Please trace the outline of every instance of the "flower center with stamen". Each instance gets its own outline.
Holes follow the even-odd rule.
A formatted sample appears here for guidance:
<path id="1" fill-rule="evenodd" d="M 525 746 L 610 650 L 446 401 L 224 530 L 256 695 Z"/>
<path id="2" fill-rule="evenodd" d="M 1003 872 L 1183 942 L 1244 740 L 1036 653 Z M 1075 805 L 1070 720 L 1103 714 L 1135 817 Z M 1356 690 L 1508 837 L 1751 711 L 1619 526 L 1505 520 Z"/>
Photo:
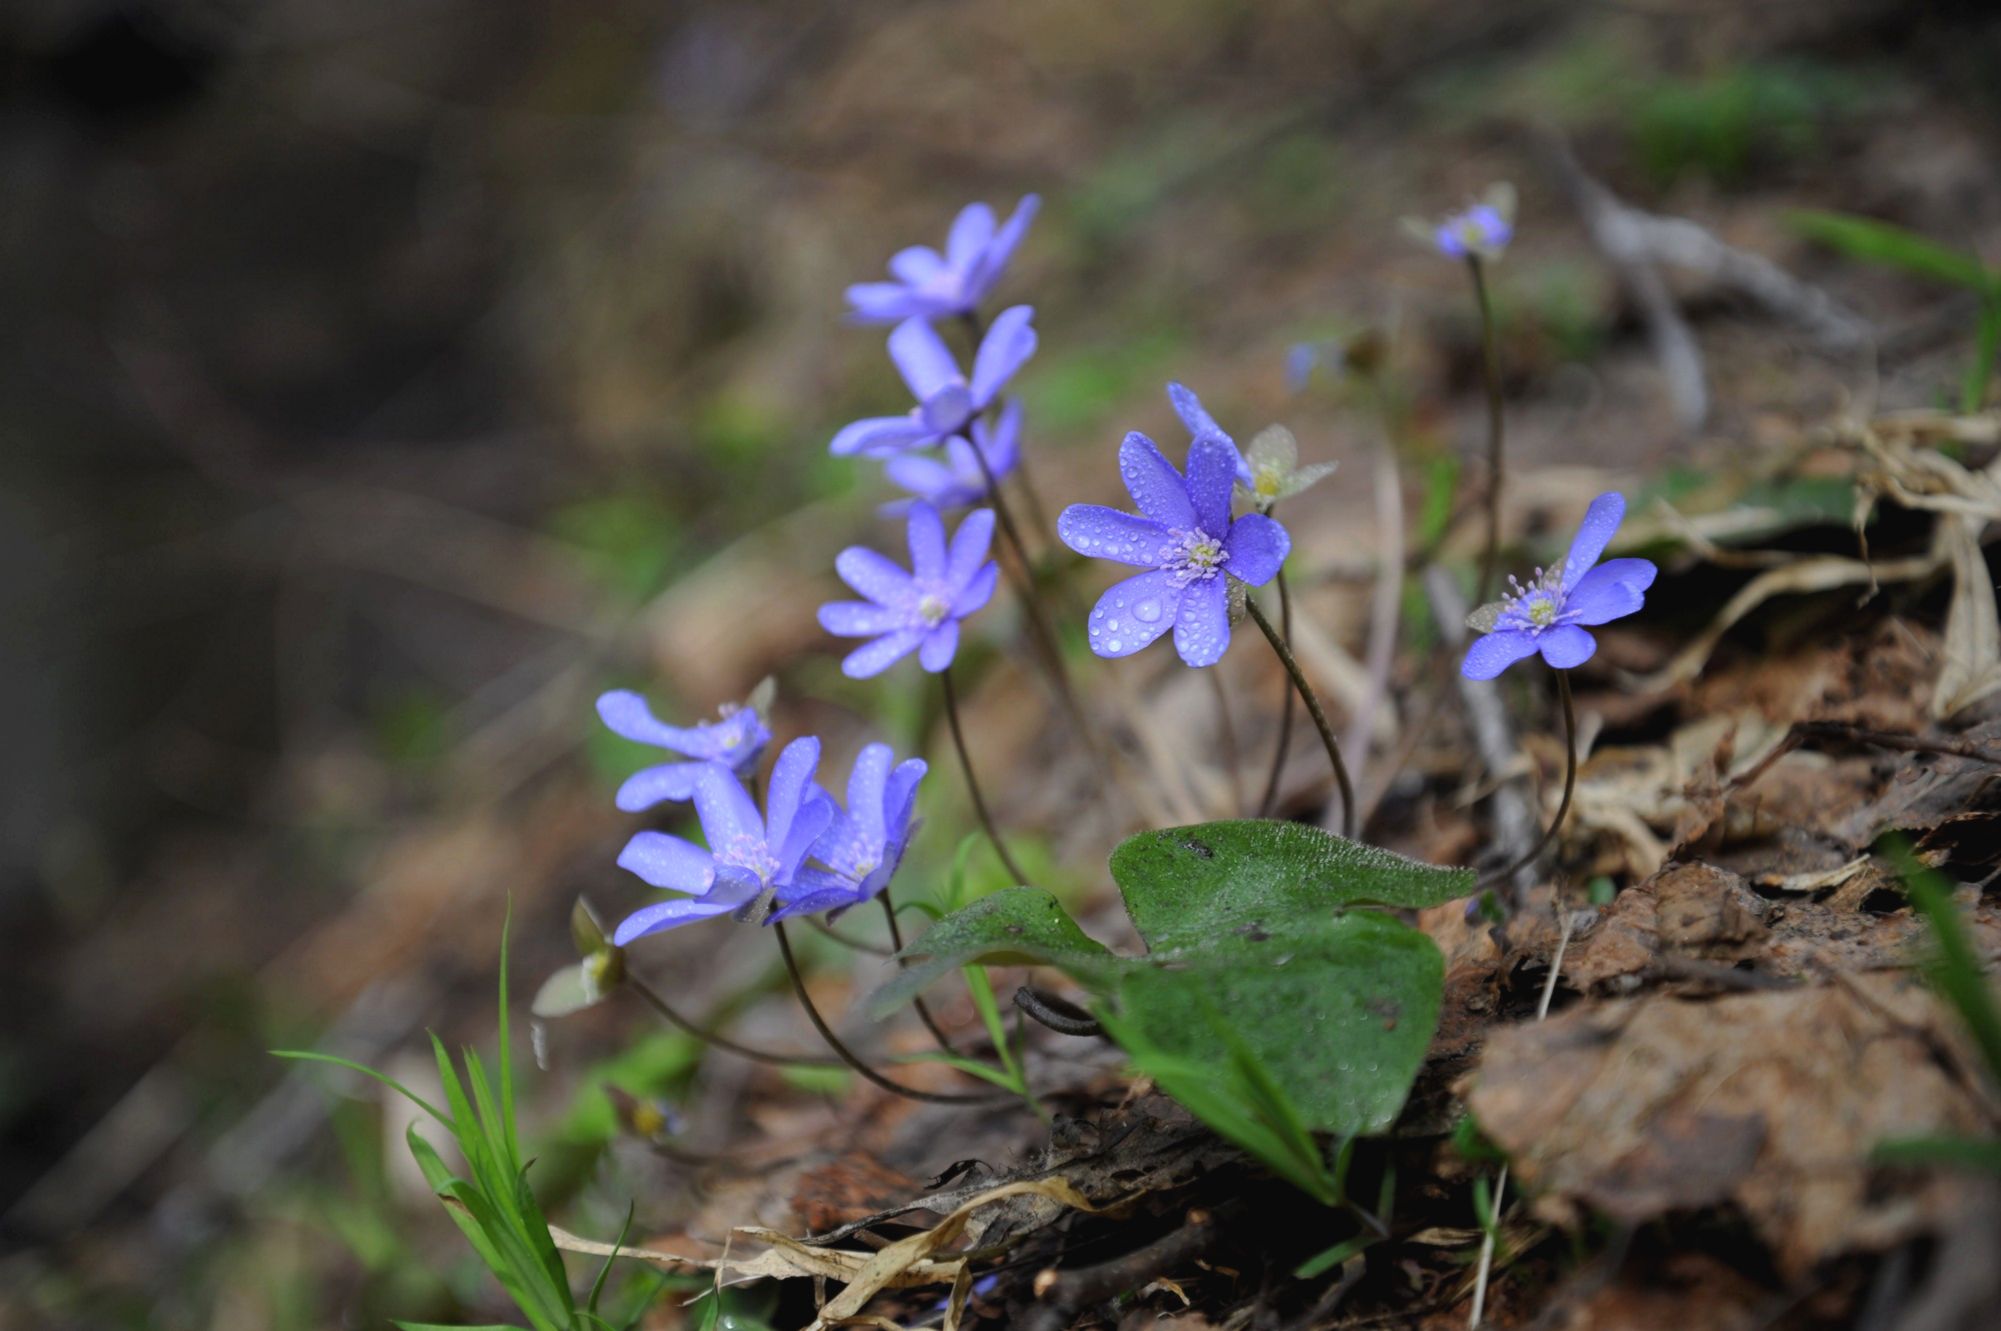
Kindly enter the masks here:
<path id="1" fill-rule="evenodd" d="M 1193 582 L 1215 578 L 1229 557 L 1221 542 L 1199 528 L 1189 531 L 1171 531 L 1173 542 L 1165 553 L 1161 568 L 1170 573 L 1175 586 L 1185 586 Z"/>
<path id="2" fill-rule="evenodd" d="M 1562 580 L 1564 563 L 1559 562 L 1548 569 L 1539 568 L 1526 587 L 1511 575 L 1509 579 L 1510 593 L 1503 616 L 1514 621 L 1516 628 L 1537 632 L 1555 626 L 1560 620 L 1563 610 Z"/>
<path id="3" fill-rule="evenodd" d="M 764 841 L 747 834 L 738 834 L 711 852 L 718 866 L 742 869 L 756 876 L 760 883 L 769 884 L 779 869 L 778 861 Z"/>
<path id="4" fill-rule="evenodd" d="M 916 611 L 919 618 L 927 628 L 935 628 L 948 616 L 950 609 L 949 601 L 937 593 L 926 593 L 918 601 Z"/>
<path id="5" fill-rule="evenodd" d="M 1273 499 L 1278 496 L 1285 479 L 1283 469 L 1275 464 L 1262 464 L 1255 469 L 1254 486 L 1256 494 L 1262 499 Z"/>

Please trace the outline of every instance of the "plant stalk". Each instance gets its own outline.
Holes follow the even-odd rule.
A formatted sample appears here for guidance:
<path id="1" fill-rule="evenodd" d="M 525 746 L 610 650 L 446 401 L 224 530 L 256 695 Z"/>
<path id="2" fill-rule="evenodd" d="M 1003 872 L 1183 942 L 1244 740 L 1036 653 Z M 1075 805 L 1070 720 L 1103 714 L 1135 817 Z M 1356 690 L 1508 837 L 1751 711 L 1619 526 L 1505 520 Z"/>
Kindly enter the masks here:
<path id="1" fill-rule="evenodd" d="M 1283 694 L 1277 744 L 1267 781 L 1257 809 L 1257 817 L 1271 818 L 1276 803 L 1279 785 L 1291 742 L 1296 696 L 1289 682 Z M 1280 605 L 1282 634 L 1288 644 L 1292 634 L 1292 602 L 1283 565 L 1275 576 Z"/>
<path id="2" fill-rule="evenodd" d="M 1258 626 L 1281 661 L 1322 738 L 1343 802 L 1343 835 L 1351 839 L 1355 836 L 1357 811 L 1354 789 L 1337 740 L 1316 693 L 1306 679 L 1290 648 L 1258 606 L 1255 599 L 1247 595 L 1244 600 L 1247 612 Z"/>
<path id="3" fill-rule="evenodd" d="M 943 1029 L 920 996 L 913 1000 L 914 1007 L 924 1025 L 944 1052 L 957 1056 L 958 1052 Z M 899 955 L 898 968 L 902 969 L 905 963 L 900 959 L 904 944 L 897 915 L 890 894 L 890 890 L 886 885 L 879 899 L 884 912 L 892 941 L 894 955 Z"/>
<path id="4" fill-rule="evenodd" d="M 1014 860 L 1000 835 L 977 780 L 962 730 L 952 670 L 949 665 L 940 675 L 946 714 L 951 735 L 976 815 L 1005 869 L 1018 885 L 1028 883 L 1028 877 Z"/>
<path id="5" fill-rule="evenodd" d="M 839 1066 L 836 1060 L 816 1055 L 782 1055 L 742 1045 L 696 1023 L 676 1010 L 648 983 L 628 970 L 624 982 L 636 991 L 646 1003 L 671 1024 L 714 1048 L 757 1062 L 777 1066 Z"/>
<path id="6" fill-rule="evenodd" d="M 855 1054 L 838 1038 L 812 1001 L 789 940 L 784 921 L 774 924 L 781 952 L 801 1006 L 821 1037 L 842 1062 L 873 1085 L 900 1096 L 922 1102 L 948 1104 L 988 1104 L 1013 1100 L 1013 1096 L 966 1095 L 924 1091 L 903 1085 L 885 1076 Z"/>
<path id="7" fill-rule="evenodd" d="M 1505 869 L 1486 876 L 1476 886 L 1476 892 L 1510 881 L 1515 874 L 1532 864 L 1554 838 L 1566 819 L 1573 797 L 1578 761 L 1574 704 L 1566 670 L 1555 670 L 1563 714 L 1566 744 L 1566 768 L 1563 791 L 1558 810 L 1546 829 L 1531 848 Z"/>
<path id="8" fill-rule="evenodd" d="M 1485 604 L 1491 597 L 1497 572 L 1504 477 L 1503 444 L 1504 419 L 1498 359 L 1497 336 L 1483 260 L 1476 254 L 1468 253 L 1467 262 L 1480 314 L 1483 376 L 1487 406 L 1488 464 L 1487 529 L 1475 605 Z"/>

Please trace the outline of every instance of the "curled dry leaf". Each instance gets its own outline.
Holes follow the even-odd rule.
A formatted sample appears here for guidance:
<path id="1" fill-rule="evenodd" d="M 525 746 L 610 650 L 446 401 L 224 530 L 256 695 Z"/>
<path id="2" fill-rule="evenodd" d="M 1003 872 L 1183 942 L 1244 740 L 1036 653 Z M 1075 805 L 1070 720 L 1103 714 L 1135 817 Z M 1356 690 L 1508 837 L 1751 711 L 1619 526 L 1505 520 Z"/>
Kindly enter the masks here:
<path id="1" fill-rule="evenodd" d="M 813 1246 L 777 1231 L 759 1227 L 739 1227 L 731 1233 L 766 1245 L 765 1251 L 747 1259 L 726 1256 L 710 1260 L 634 1246 L 622 1247 L 586 1239 L 551 1225 L 551 1235 L 560 1250 L 641 1261 L 668 1269 L 713 1271 L 730 1282 L 761 1278 L 818 1278 L 839 1281 L 846 1287 L 823 1306 L 810 1331 L 863 1319 L 861 1309 L 884 1289 L 940 1284 L 953 1286 L 947 1313 L 963 1308 L 967 1271 L 965 1255 L 937 1256 L 963 1236 L 976 1209 L 1012 1198 L 1033 1194 L 1074 1210 L 1098 1210 L 1062 1177 L 1008 1183 L 977 1194 L 942 1218 L 936 1226 L 872 1252 Z"/>
<path id="2" fill-rule="evenodd" d="M 1783 1271 L 1797 1279 L 1822 1258 L 1849 1251 L 1875 1250 L 1948 1225 L 1960 1201 L 1960 1183 L 1944 1174 L 1887 1175 L 1868 1162 L 1877 1144 L 1898 1137 L 1962 1135 L 1982 1130 L 1988 1121 L 1970 1081 L 1940 1050 L 1960 1047 L 1952 1019 L 1920 981 L 1901 975 L 1866 975 L 1825 986 L 1694 1001 L 1662 995 L 1604 1003 L 1498 1031 L 1487 1046 L 1469 1100 L 1482 1129 L 1511 1156 L 1515 1170 L 1546 1219 L 1567 1220 L 1582 1206 L 1634 1224 L 1672 1212 L 1734 1202 L 1771 1246 Z"/>

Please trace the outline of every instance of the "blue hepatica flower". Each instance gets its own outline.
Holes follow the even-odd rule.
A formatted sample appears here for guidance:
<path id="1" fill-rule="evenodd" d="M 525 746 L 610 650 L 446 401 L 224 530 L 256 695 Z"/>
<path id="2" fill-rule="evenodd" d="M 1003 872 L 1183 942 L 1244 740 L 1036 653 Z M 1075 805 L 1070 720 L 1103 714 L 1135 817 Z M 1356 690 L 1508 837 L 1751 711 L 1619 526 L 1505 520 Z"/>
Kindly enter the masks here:
<path id="1" fill-rule="evenodd" d="M 1179 382 L 1170 382 L 1167 387 L 1167 395 L 1176 413 L 1189 432 L 1192 440 L 1208 435 L 1219 439 L 1229 447 L 1234 462 L 1236 480 L 1248 489 L 1252 483 L 1252 475 L 1233 438 L 1224 431 L 1205 408 L 1196 394 Z"/>
<path id="2" fill-rule="evenodd" d="M 750 919 L 793 886 L 809 852 L 834 821 L 835 808 L 813 781 L 821 747 L 817 738 L 803 737 L 786 745 L 773 767 L 765 811 L 762 815 L 734 773 L 709 765 L 696 779 L 694 798 L 707 849 L 670 834 L 648 830 L 632 837 L 617 862 L 651 885 L 685 895 L 635 911 L 618 926 L 612 942 L 622 947 L 645 935 L 731 912 Z"/>
<path id="3" fill-rule="evenodd" d="M 941 509 L 964 507 L 980 502 L 988 496 L 987 471 L 997 482 L 1012 474 L 1019 460 L 1019 438 L 1022 412 L 1019 400 L 1008 400 L 991 428 L 984 417 L 973 422 L 969 439 L 957 435 L 945 442 L 943 459 L 907 453 L 890 458 L 884 467 L 887 476 L 894 484 Z M 894 500 L 883 508 L 884 513 L 904 513 L 911 507 L 911 500 Z M 986 468 L 983 472 L 980 458 L 984 458 Z"/>
<path id="4" fill-rule="evenodd" d="M 1597 560 L 1623 519 L 1624 498 L 1616 492 L 1601 495 L 1591 503 L 1565 559 L 1547 570 L 1539 569 L 1527 587 L 1510 578 L 1510 595 L 1469 615 L 1468 625 L 1484 634 L 1469 648 L 1461 669 L 1466 678 L 1491 680 L 1510 665 L 1539 651 L 1550 667 L 1569 670 L 1592 657 L 1597 643 L 1585 626 L 1598 626 L 1631 614 L 1643 607 L 1644 593 L 1658 575 L 1656 565 L 1642 558 L 1619 558 L 1599 564 Z"/>
<path id="5" fill-rule="evenodd" d="M 837 636 L 873 638 L 842 661 L 843 672 L 853 678 L 871 678 L 915 649 L 926 672 L 944 671 L 955 655 L 960 621 L 981 609 L 991 599 L 999 572 L 997 563 L 987 558 L 994 528 L 994 511 L 982 508 L 966 515 L 947 546 L 942 519 L 934 505 L 919 500 L 909 507 L 907 539 L 912 563 L 909 573 L 877 551 L 856 545 L 840 552 L 835 569 L 844 582 L 867 600 L 825 603 L 818 612 L 821 625 Z"/>
<path id="6" fill-rule="evenodd" d="M 1512 185 L 1499 183 L 1489 188 L 1481 200 L 1434 223 L 1412 220 L 1405 223 L 1414 236 L 1429 243 L 1445 256 L 1460 259 L 1474 257 L 1489 261 L 1499 259 L 1513 238 L 1516 197 Z"/>
<path id="7" fill-rule="evenodd" d="M 616 796 L 617 807 L 627 812 L 639 812 L 665 801 L 686 801 L 693 798 L 700 773 L 713 764 L 741 776 L 753 773 L 771 737 L 757 705 L 726 705 L 719 720 L 686 728 L 671 726 L 656 719 L 644 697 L 627 689 L 603 693 L 596 705 L 604 724 L 623 738 L 660 747 L 693 760 L 657 765 L 634 774 L 621 787 Z"/>
<path id="8" fill-rule="evenodd" d="M 845 811 L 836 807 L 833 820 L 810 852 L 819 865 L 803 867 L 791 888 L 780 894 L 781 908 L 772 915 L 773 921 L 823 911 L 837 913 L 878 896 L 890 883 L 918 826 L 914 818 L 916 789 L 928 770 L 925 761 L 913 758 L 896 765 L 889 745 L 875 742 L 863 748 L 851 771 Z"/>
<path id="9" fill-rule="evenodd" d="M 888 351 L 918 404 L 906 415 L 868 418 L 850 424 L 839 431 L 829 446 L 835 456 L 887 457 L 911 450 L 936 446 L 967 431 L 1036 350 L 1037 336 L 1032 326 L 1033 308 L 1013 306 L 996 317 L 977 350 L 970 379 L 962 373 L 957 361 L 931 324 L 915 317 L 897 326 L 888 337 Z"/>
<path id="10" fill-rule="evenodd" d="M 1100 505 L 1072 505 L 1059 516 L 1059 537 L 1076 552 L 1151 570 L 1115 584 L 1098 601 L 1088 621 L 1088 641 L 1097 655 L 1115 659 L 1141 650 L 1172 628 L 1178 653 L 1189 666 L 1209 666 L 1221 658 L 1230 640 L 1229 578 L 1259 586 L 1274 577 L 1290 550 L 1289 535 L 1279 523 L 1263 514 L 1230 515 L 1237 450 L 1216 433 L 1202 434 L 1190 446 L 1185 477 L 1173 467 L 1149 438 L 1136 432 L 1128 435 L 1120 448 L 1121 475 L 1141 514 L 1134 515 Z"/>
<path id="11" fill-rule="evenodd" d="M 891 258 L 888 267 L 895 281 L 857 284 L 846 289 L 852 317 L 860 322 L 891 323 L 914 317 L 936 319 L 974 312 L 1001 277 L 1039 207 L 1038 195 L 1025 195 L 1005 224 L 997 226 L 994 211 L 984 203 L 970 204 L 959 213 L 950 230 L 944 255 L 925 245 L 906 248 Z"/>

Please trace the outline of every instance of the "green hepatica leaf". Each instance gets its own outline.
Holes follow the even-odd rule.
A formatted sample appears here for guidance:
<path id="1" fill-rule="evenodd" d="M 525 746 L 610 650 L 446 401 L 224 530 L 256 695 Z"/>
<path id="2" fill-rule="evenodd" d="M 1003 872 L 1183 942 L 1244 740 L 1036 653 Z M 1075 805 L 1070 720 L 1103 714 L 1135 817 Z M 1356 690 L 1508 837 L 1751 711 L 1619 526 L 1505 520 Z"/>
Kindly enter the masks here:
<path id="1" fill-rule="evenodd" d="M 1474 879 L 1472 870 L 1435 867 L 1302 824 L 1268 820 L 1234 820 L 1143 833 L 1122 843 L 1111 857 L 1111 869 L 1136 928 L 1155 954 L 1208 947 L 1225 938 L 1288 935 L 1305 923 L 1329 919 L 1341 908 L 1362 903 L 1412 909 L 1437 905 L 1468 895 Z"/>
<path id="2" fill-rule="evenodd" d="M 1122 1026 L 1130 1026 L 1146 1045 L 1193 1065 L 1224 1069 L 1238 1050 L 1256 1059 L 1312 1129 L 1343 1135 L 1382 1131 L 1394 1122 L 1424 1057 L 1439 1016 L 1443 958 L 1428 937 L 1388 916 L 1360 910 L 1262 940 L 1226 935 L 1209 948 L 1180 952 L 1173 963 L 1128 962 L 1114 996 Z"/>
<path id="3" fill-rule="evenodd" d="M 933 981 L 967 963 L 1055 965 L 1095 990 L 1106 988 L 1120 959 L 1082 932 L 1053 895 L 1043 889 L 1014 887 L 997 891 L 942 919 L 900 954 L 906 967 L 870 1000 L 870 1013 L 879 1019 L 910 1000 Z"/>

